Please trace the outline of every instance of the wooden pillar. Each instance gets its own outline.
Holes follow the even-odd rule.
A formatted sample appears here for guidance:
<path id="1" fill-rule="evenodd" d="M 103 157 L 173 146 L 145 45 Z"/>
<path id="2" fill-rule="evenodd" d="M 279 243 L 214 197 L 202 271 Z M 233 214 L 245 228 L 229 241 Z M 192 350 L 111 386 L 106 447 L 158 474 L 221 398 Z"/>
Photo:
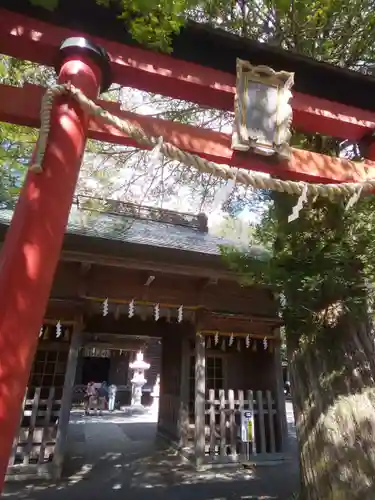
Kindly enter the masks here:
<path id="1" fill-rule="evenodd" d="M 82 340 L 81 334 L 82 330 L 82 321 L 80 320 L 75 325 L 72 334 L 64 383 L 60 414 L 55 448 L 53 462 L 53 474 L 55 478 L 60 478 L 62 472 L 64 457 L 66 450 L 66 445 L 67 441 L 71 407 L 78 358 Z"/>
<path id="2" fill-rule="evenodd" d="M 199 467 L 203 464 L 205 453 L 205 390 L 206 386 L 205 373 L 206 363 L 205 340 L 201 334 L 197 334 L 195 344 L 195 448 L 196 466 Z"/>
<path id="3" fill-rule="evenodd" d="M 187 334 L 182 337 L 181 348 L 181 370 L 180 393 L 179 429 L 180 448 L 184 448 L 188 446 L 189 428 L 189 400 L 190 364 L 190 353 L 189 338 Z"/>
<path id="4" fill-rule="evenodd" d="M 280 429 L 281 443 L 281 451 L 284 451 L 287 440 L 288 434 L 287 422 L 286 415 L 286 406 L 284 388 L 282 365 L 281 353 L 280 348 L 280 344 L 278 341 L 275 346 L 274 353 L 274 366 L 276 382 L 276 407 L 278 416 L 278 420 Z"/>

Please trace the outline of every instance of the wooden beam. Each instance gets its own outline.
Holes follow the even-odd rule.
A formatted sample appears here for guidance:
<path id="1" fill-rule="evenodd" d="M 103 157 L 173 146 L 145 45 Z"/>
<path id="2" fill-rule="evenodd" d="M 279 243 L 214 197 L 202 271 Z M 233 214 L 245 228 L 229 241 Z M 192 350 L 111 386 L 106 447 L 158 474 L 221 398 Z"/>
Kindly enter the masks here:
<path id="1" fill-rule="evenodd" d="M 190 345 L 188 335 L 181 336 L 181 351 L 180 386 L 180 397 L 179 420 L 179 444 L 182 449 L 188 446 L 189 432 L 189 410 L 190 388 Z"/>
<path id="2" fill-rule="evenodd" d="M 130 87 L 197 103 L 201 105 L 228 111 L 233 111 L 235 88 L 235 75 L 184 61 L 162 54 L 117 43 L 91 36 L 86 33 L 56 26 L 0 8 L 0 53 L 50 66 L 54 65 L 58 48 L 63 40 L 71 36 L 86 36 L 99 44 L 107 50 L 111 58 L 114 82 Z M 375 113 L 295 92 L 293 93 L 292 106 L 294 111 L 293 126 L 298 129 L 356 141 L 375 128 Z"/>
<path id="3" fill-rule="evenodd" d="M 181 304 L 183 304 L 185 311 L 194 311 L 204 307 L 196 304 L 196 297 L 190 290 L 190 295 L 187 297 L 181 289 L 173 294 L 177 297 L 172 301 L 166 302 L 158 301 L 160 297 L 160 290 L 155 291 L 153 299 L 147 300 L 141 298 L 137 298 L 136 292 L 134 288 L 120 297 L 116 297 L 105 295 L 111 305 L 127 305 L 134 300 L 135 306 L 138 310 L 137 315 L 142 316 L 142 312 L 144 313 L 154 306 L 158 303 L 161 309 L 178 309 Z M 92 303 L 102 304 L 105 299 L 102 297 L 86 296 L 85 300 Z M 165 289 L 163 291 L 165 295 Z M 162 319 L 163 315 L 160 316 Z"/>
<path id="4" fill-rule="evenodd" d="M 114 316 L 115 320 L 119 320 L 119 319 L 121 315 L 121 305 L 117 305 L 114 312 Z"/>
<path id="5" fill-rule="evenodd" d="M 263 334 L 246 332 L 241 332 L 233 331 L 229 332 L 223 331 L 219 329 L 213 330 L 201 330 L 198 335 L 209 336 L 213 336 L 217 333 L 222 337 L 231 337 L 232 335 L 236 338 L 244 338 L 248 337 L 254 339 L 262 340 L 265 338 L 276 342 L 280 342 L 280 337 L 274 335 L 267 332 Z"/>
<path id="6" fill-rule="evenodd" d="M 198 155 L 214 162 L 266 173 L 282 178 L 312 182 L 331 182 L 358 181 L 375 177 L 375 163 L 370 161 L 359 163 L 297 149 L 293 150 L 291 160 L 287 162 L 274 162 L 266 160 L 265 157 L 236 152 L 231 149 L 231 135 L 191 126 L 175 122 L 139 115 L 121 110 L 118 104 L 105 101 L 98 101 L 101 106 L 120 117 L 144 129 L 147 134 L 156 137 L 162 136 L 165 140 L 179 148 Z M 40 126 L 40 103 L 45 90 L 41 86 L 27 85 L 22 88 L 7 86 L 0 86 L 0 121 L 8 121 L 16 124 L 36 127 Z M 113 127 L 91 120 L 89 130 L 89 137 L 95 139 L 119 144 L 146 148 Z"/>
<path id="7" fill-rule="evenodd" d="M 140 350 L 144 342 L 142 341 L 125 341 L 121 342 L 116 340 L 116 334 L 113 334 L 113 341 L 109 342 L 91 341 L 85 341 L 82 345 L 86 348 L 96 348 L 112 350 L 133 351 Z"/>
<path id="8" fill-rule="evenodd" d="M 38 343 L 38 351 L 58 351 L 69 352 L 70 347 L 69 343 L 65 342 L 64 342 L 43 341 Z"/>
<path id="9" fill-rule="evenodd" d="M 91 263 L 83 262 L 81 262 L 79 272 L 79 279 L 77 288 L 77 292 L 79 297 L 83 297 L 88 294 L 87 293 L 87 283 L 89 275 L 92 265 Z"/>
<path id="10" fill-rule="evenodd" d="M 273 323 L 277 322 L 277 312 L 276 303 L 266 287 L 254 286 L 242 288 L 233 275 L 221 280 L 219 289 L 217 286 L 200 288 L 203 280 L 202 275 L 194 276 L 190 273 L 184 275 L 172 274 L 175 269 L 164 268 L 165 273 L 159 272 L 155 281 L 151 287 L 144 287 L 144 272 L 133 268 L 132 261 L 128 263 L 129 267 L 112 267 L 105 258 L 101 264 L 92 266 L 90 277 L 87 283 L 87 291 L 85 296 L 78 297 L 78 285 L 80 281 L 79 267 L 76 263 L 64 262 L 59 268 L 53 288 L 52 299 L 49 304 L 48 311 L 49 317 L 56 319 L 70 319 L 72 311 L 84 310 L 88 312 L 90 302 L 97 304 L 94 309 L 101 312 L 103 301 L 108 297 L 110 312 L 114 311 L 117 305 L 123 305 L 126 312 L 127 306 L 134 298 L 137 306 L 153 306 L 158 302 L 161 309 L 171 308 L 177 310 L 182 303 L 186 311 L 190 309 L 194 310 L 202 306 L 212 311 L 222 311 L 222 313 L 211 315 L 211 322 L 222 324 L 226 322 L 245 322 L 247 327 L 248 318 L 246 313 L 253 315 L 261 315 L 273 318 Z M 246 316 L 229 314 L 230 310 L 241 311 Z M 85 261 L 79 253 L 73 259 L 80 262 Z M 234 330 L 228 324 L 227 331 Z M 213 326 L 206 329 L 214 329 L 218 326 Z M 187 269 L 181 266 L 186 274 Z M 161 310 L 161 316 L 166 313 Z"/>
<path id="11" fill-rule="evenodd" d="M 64 250 L 61 255 L 61 260 L 68 262 L 85 262 L 103 266 L 114 267 L 118 267 L 126 269 L 140 270 L 172 274 L 187 276 L 191 276 L 223 279 L 236 281 L 237 277 L 234 272 L 226 269 L 203 267 L 182 264 L 160 263 L 154 261 L 140 260 L 124 257 L 116 257 L 105 254 L 95 254 L 76 251 L 72 251 Z"/>
<path id="12" fill-rule="evenodd" d="M 81 336 L 83 327 L 82 318 L 78 316 L 73 330 L 64 382 L 63 392 L 59 417 L 59 424 L 57 432 L 56 442 L 53 459 L 53 466 L 52 464 L 55 479 L 59 479 L 61 477 L 68 436 L 68 430 L 70 414 L 72 402 L 73 391 L 80 346 L 81 348 Z"/>
<path id="13" fill-rule="evenodd" d="M 194 441 L 195 447 L 195 458 L 196 466 L 199 467 L 203 465 L 205 450 L 205 409 L 206 387 L 206 354 L 205 341 L 203 336 L 198 334 L 195 341 L 195 437 Z"/>
<path id="14" fill-rule="evenodd" d="M 173 302 L 165 305 L 161 304 L 161 307 L 165 309 L 177 310 L 180 303 L 184 302 L 186 316 L 191 317 L 192 312 L 203 312 L 203 316 L 199 333 L 206 335 L 213 335 L 219 330 L 223 336 L 237 335 L 241 334 L 245 336 L 251 332 L 261 336 L 258 338 L 264 338 L 266 331 L 268 336 L 275 337 L 274 331 L 283 323 L 278 317 L 272 316 L 272 312 L 262 309 L 263 301 L 257 302 L 250 312 L 247 307 L 246 315 L 234 315 L 231 317 L 224 317 L 219 313 L 214 312 L 223 305 L 223 296 L 217 295 L 216 304 L 213 300 L 204 309 L 194 301 L 194 296 L 190 294 L 184 297 L 179 290 Z M 60 298 L 61 310 L 50 312 L 55 299 L 51 297 L 48 308 L 48 313 L 43 323 L 55 326 L 59 319 L 64 327 L 74 325 L 74 321 L 69 318 L 74 318 L 77 308 L 73 307 L 73 302 L 69 298 L 64 304 L 64 300 Z M 245 311 L 247 302 L 253 302 L 250 294 L 246 294 L 240 302 L 236 296 L 228 294 L 226 298 L 226 305 L 230 308 L 235 302 L 235 305 Z M 81 303 L 80 309 L 82 314 L 88 311 L 90 304 L 96 304 L 100 305 L 103 299 L 87 297 L 84 308 Z M 152 307 L 157 301 L 156 297 L 154 301 L 147 302 L 140 300 L 136 300 L 136 315 L 138 316 L 142 307 Z M 110 305 L 116 304 L 120 306 L 128 304 L 130 300 L 110 299 Z M 115 320 L 116 321 L 128 316 L 127 308 L 125 306 L 122 312 Z M 165 319 L 168 317 L 161 314 L 161 319 Z M 206 297 L 202 296 L 203 302 L 206 302 Z M 96 314 L 101 314 L 99 309 Z M 154 294 L 157 297 L 158 293 Z"/>
<path id="15" fill-rule="evenodd" d="M 218 278 L 203 278 L 198 282 L 197 286 L 197 290 L 200 291 L 201 291 L 211 286 L 217 286 L 219 281 Z"/>
<path id="16" fill-rule="evenodd" d="M 288 430 L 286 413 L 285 400 L 284 385 L 282 365 L 281 348 L 280 343 L 276 343 L 274 347 L 273 357 L 274 369 L 275 373 L 276 393 L 276 406 L 279 416 L 277 424 L 279 427 L 280 436 L 281 440 L 281 451 L 285 451 L 287 445 L 288 435 Z"/>

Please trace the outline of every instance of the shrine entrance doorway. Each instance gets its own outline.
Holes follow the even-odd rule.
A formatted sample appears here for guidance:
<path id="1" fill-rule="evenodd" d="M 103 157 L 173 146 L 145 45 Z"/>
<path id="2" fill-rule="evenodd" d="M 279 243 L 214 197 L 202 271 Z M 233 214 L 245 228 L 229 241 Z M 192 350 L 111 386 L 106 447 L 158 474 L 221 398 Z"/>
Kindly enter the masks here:
<path id="1" fill-rule="evenodd" d="M 95 380 L 108 381 L 109 379 L 110 365 L 110 359 L 103 357 L 84 357 L 82 365 L 82 384 L 86 385 L 90 382 Z"/>
<path id="2" fill-rule="evenodd" d="M 123 323 L 124 318 L 112 316 L 104 317 L 99 313 L 100 304 L 98 304 L 99 311 L 90 318 L 86 318 L 86 327 L 81 336 L 81 345 L 77 361 L 72 403 L 69 422 L 67 445 L 64 458 L 63 476 L 68 477 L 79 474 L 87 468 L 116 466 L 121 467 L 136 455 L 143 456 L 154 451 L 156 443 L 159 409 L 158 401 L 152 396 L 156 380 L 160 376 L 162 355 L 162 341 L 159 337 L 143 334 L 139 329 L 133 330 L 123 325 L 118 327 L 117 322 Z M 89 415 L 85 414 L 85 391 L 88 381 L 98 384 L 104 381 L 117 387 L 114 411 L 108 409 L 90 408 Z M 130 367 L 139 352 L 143 353 L 144 361 L 150 365 L 145 374 L 146 383 L 142 389 L 142 407 L 132 406 L 132 383 L 133 371 Z"/>

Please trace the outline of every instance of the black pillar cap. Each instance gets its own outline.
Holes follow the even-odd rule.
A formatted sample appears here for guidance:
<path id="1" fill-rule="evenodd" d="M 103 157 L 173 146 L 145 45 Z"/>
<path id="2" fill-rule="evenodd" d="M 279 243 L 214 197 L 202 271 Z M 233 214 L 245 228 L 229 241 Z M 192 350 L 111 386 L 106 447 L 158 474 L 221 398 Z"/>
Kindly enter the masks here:
<path id="1" fill-rule="evenodd" d="M 104 92 L 108 90 L 112 82 L 111 68 L 110 59 L 105 49 L 82 37 L 71 37 L 63 41 L 59 49 L 59 54 L 55 66 L 55 70 L 59 72 L 64 59 L 73 54 L 81 53 L 91 58 L 98 66 L 101 70 L 101 87 L 100 91 Z"/>

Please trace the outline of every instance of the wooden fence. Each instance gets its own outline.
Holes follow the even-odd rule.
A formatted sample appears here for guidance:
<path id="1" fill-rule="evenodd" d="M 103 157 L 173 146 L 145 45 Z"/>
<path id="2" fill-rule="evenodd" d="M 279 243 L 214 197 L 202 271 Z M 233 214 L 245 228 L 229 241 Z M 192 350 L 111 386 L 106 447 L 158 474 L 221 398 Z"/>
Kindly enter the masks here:
<path id="1" fill-rule="evenodd" d="M 281 436 L 280 417 L 277 413 L 277 407 L 270 391 L 254 391 L 232 390 L 227 391 L 222 390 L 216 391 L 210 388 L 208 399 L 205 404 L 205 453 L 207 458 L 224 457 L 233 459 L 237 457 L 248 458 L 255 455 L 275 454 L 281 451 Z M 243 443 L 241 439 L 241 414 L 243 410 L 251 410 L 253 414 L 254 439 L 252 443 Z"/>
<path id="2" fill-rule="evenodd" d="M 19 473 L 23 469 L 37 468 L 46 464 L 51 463 L 53 457 L 56 440 L 59 414 L 62 400 L 55 400 L 55 389 L 52 387 L 46 390 L 48 394 L 44 395 L 40 387 L 35 388 L 32 399 L 26 396 L 24 401 L 20 418 L 20 425 L 15 437 L 9 462 L 7 474 Z M 48 396 L 43 400 L 42 396 Z"/>

